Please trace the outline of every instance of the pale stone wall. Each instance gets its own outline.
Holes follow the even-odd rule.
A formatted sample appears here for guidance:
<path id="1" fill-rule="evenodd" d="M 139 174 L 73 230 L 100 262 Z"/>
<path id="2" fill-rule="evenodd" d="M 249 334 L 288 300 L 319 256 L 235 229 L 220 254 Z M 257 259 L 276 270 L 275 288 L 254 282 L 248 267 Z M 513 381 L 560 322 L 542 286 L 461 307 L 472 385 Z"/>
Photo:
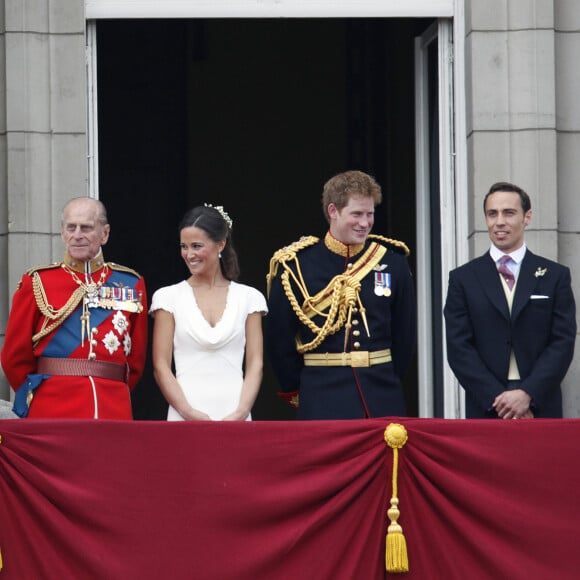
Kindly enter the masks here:
<path id="1" fill-rule="evenodd" d="M 557 137 L 558 209 L 558 248 L 560 261 L 570 266 L 577 305 L 580 309 L 580 114 L 580 68 L 579 64 L 580 50 L 580 3 L 575 0 L 555 0 L 555 4 L 556 120 Z M 564 401 L 565 415 L 569 417 L 580 417 L 580 341 L 576 348 L 576 356 L 567 377 L 564 390 Z"/>
<path id="2" fill-rule="evenodd" d="M 580 53 L 580 3 L 573 0 L 466 0 L 466 75 L 470 210 L 469 237 L 470 257 L 480 255 L 490 246 L 481 205 L 483 197 L 492 182 L 503 180 L 517 183 L 529 193 L 532 201 L 533 217 L 525 237 L 530 250 L 568 265 L 572 271 L 575 295 L 580 300 L 580 211 L 575 190 L 580 182 L 580 107 L 578 99 L 580 84 L 578 57 Z M 580 375 L 580 354 L 577 354 L 564 384 L 564 414 L 569 417 L 580 417 L 580 395 L 577 388 Z"/>
<path id="3" fill-rule="evenodd" d="M 7 0 L 0 3 L 0 72 L 4 69 L 5 74 L 0 74 L 0 261 L 0 342 L 3 341 L 7 315 L 12 294 L 23 271 L 34 265 L 48 263 L 61 258 L 60 232 L 60 210 L 68 198 L 86 194 L 87 184 L 85 33 L 84 3 L 65 0 Z M 0 398 L 8 399 L 10 391 L 4 377 L 0 373 Z"/>
<path id="4" fill-rule="evenodd" d="M 8 266 L 8 206 L 7 189 L 8 185 L 7 172 L 7 145 L 6 124 L 7 120 L 6 103 L 6 52 L 5 15 L 4 2 L 0 2 L 0 349 L 3 341 L 9 303 Z M 0 369 L 0 399 L 6 398 L 8 390 L 3 374 Z"/>

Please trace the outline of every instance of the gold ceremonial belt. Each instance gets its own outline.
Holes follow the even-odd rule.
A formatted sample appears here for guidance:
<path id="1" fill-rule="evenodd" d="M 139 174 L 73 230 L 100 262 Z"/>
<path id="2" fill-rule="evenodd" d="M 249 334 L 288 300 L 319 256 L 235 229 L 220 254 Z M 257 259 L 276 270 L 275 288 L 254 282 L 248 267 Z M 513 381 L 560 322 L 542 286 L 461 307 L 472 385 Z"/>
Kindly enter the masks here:
<path id="1" fill-rule="evenodd" d="M 304 366 L 338 366 L 367 367 L 379 364 L 391 362 L 392 358 L 390 349 L 385 349 L 373 352 L 367 351 L 356 351 L 345 353 L 308 353 L 304 354 Z"/>

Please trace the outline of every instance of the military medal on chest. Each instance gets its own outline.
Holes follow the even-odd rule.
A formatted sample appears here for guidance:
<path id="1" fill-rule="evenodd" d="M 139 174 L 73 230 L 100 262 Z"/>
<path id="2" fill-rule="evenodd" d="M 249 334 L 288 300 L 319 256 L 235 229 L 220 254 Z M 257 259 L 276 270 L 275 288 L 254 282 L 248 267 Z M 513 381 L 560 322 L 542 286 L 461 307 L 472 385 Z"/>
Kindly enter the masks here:
<path id="1" fill-rule="evenodd" d="M 93 308 L 98 307 L 98 300 L 99 288 L 96 283 L 92 282 L 85 285 L 86 290 L 85 291 L 84 302 L 88 308 Z"/>
<path id="2" fill-rule="evenodd" d="M 374 276 L 374 291 L 375 295 L 387 297 L 391 295 L 391 273 L 375 271 Z"/>
<path id="3" fill-rule="evenodd" d="M 97 305 L 102 308 L 114 310 L 121 310 L 131 312 L 141 312 L 143 308 L 141 297 L 141 293 L 130 287 L 118 286 L 104 286 L 99 289 L 99 299 Z"/>

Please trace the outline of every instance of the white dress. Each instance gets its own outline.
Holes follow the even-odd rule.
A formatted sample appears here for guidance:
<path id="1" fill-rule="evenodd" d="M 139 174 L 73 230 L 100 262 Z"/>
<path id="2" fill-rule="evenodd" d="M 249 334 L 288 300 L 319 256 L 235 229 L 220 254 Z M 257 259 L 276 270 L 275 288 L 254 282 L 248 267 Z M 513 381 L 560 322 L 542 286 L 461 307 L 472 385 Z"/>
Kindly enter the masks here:
<path id="1" fill-rule="evenodd" d="M 255 312 L 267 313 L 266 301 L 262 293 L 252 287 L 234 282 L 229 284 L 225 309 L 221 318 L 214 328 L 207 322 L 197 304 L 193 290 L 186 280 L 176 284 L 158 289 L 153 295 L 150 313 L 162 309 L 172 314 L 175 321 L 173 352 L 177 379 L 188 401 L 194 408 L 207 414 L 214 420 L 219 420 L 237 409 L 243 382 L 243 364 L 246 340 L 245 325 L 248 315 Z M 171 405 L 168 411 L 167 420 L 184 420 Z"/>

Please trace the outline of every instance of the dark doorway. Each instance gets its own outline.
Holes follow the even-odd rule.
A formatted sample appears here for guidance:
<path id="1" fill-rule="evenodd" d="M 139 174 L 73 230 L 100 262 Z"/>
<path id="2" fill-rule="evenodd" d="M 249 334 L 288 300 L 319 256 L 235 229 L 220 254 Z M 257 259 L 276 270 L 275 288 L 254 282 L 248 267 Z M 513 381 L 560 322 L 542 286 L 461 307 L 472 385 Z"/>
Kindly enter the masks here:
<path id="1" fill-rule="evenodd" d="M 148 293 L 186 277 L 187 272 L 179 257 L 177 223 L 187 208 L 206 202 L 224 206 L 234 220 L 234 239 L 242 269 L 241 281 L 265 292 L 265 278 L 271 253 L 303 235 L 323 235 L 326 229 L 320 206 L 321 185 L 331 176 L 346 169 L 361 169 L 374 175 L 383 187 L 385 201 L 377 210 L 375 232 L 405 241 L 413 250 L 415 237 L 414 77 L 413 41 L 433 20 L 407 19 L 229 19 L 221 20 L 133 20 L 97 21 L 99 148 L 99 195 L 109 209 L 112 232 L 105 257 L 136 268 L 146 278 Z M 137 419 L 165 419 L 166 405 L 154 382 L 150 364 L 134 395 L 134 411 Z M 266 361 L 263 387 L 253 412 L 254 419 L 290 419 L 294 413 L 276 397 L 276 385 Z M 406 384 L 410 415 L 417 415 L 417 372 L 411 372 Z"/>

